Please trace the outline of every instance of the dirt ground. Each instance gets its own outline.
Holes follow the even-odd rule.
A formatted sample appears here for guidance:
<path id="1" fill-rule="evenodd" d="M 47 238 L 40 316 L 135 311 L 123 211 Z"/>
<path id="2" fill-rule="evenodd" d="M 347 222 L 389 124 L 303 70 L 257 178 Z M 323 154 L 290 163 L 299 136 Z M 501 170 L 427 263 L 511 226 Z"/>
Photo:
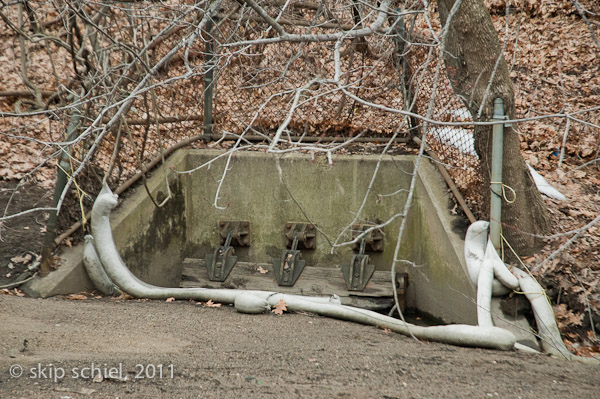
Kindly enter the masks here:
<path id="1" fill-rule="evenodd" d="M 319 398 L 428 398 L 439 397 L 470 398 L 597 398 L 600 387 L 600 365 L 593 366 L 551 358 L 547 356 L 458 347 L 428 342 L 422 342 L 377 328 L 306 314 L 293 313 L 254 315 L 239 314 L 230 306 L 211 308 L 184 301 L 166 302 L 108 299 L 68 300 L 64 298 L 36 299 L 2 295 L 0 301 L 0 398 L 145 398 L 154 397 L 275 398 L 296 397 Z"/>

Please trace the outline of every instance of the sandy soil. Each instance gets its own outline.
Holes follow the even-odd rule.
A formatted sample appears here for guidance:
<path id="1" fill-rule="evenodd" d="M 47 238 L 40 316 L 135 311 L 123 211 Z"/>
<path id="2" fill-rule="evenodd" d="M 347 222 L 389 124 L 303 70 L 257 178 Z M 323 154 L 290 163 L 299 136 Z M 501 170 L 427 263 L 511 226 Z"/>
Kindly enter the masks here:
<path id="1" fill-rule="evenodd" d="M 296 397 L 319 398 L 431 398 L 435 397 L 484 398 L 596 398 L 600 387 L 600 366 L 591 366 L 538 355 L 456 347 L 435 343 L 421 342 L 377 328 L 305 314 L 296 313 L 253 315 L 238 314 L 232 307 L 209 308 L 190 302 L 137 301 L 104 298 L 72 301 L 64 298 L 36 299 L 1 295 L 0 303 L 0 398 L 145 398 L 152 397 L 277 398 Z M 93 364 L 105 378 L 93 380 L 88 374 Z"/>

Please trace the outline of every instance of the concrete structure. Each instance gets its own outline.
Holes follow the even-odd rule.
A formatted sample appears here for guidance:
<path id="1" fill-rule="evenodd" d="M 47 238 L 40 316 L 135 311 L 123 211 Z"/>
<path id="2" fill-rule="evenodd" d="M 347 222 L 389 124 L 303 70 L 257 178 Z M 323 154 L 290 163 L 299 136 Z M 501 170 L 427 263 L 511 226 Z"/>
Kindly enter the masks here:
<path id="1" fill-rule="evenodd" d="M 315 250 L 303 250 L 303 256 L 308 266 L 338 269 L 350 261 L 354 253 L 349 246 L 332 249 L 332 244 L 344 229 L 355 223 L 391 221 L 384 227 L 384 252 L 370 254 L 377 270 L 390 270 L 397 236 L 415 159 L 411 156 L 386 156 L 378 163 L 378 156 L 334 156 L 331 166 L 325 157 L 294 154 L 279 156 L 255 152 L 237 152 L 230 157 L 222 152 L 201 150 L 181 150 L 168 159 L 167 169 L 157 169 L 149 180 L 149 186 L 158 203 L 167 196 L 166 183 L 168 179 L 172 198 L 161 208 L 155 208 L 142 186 L 132 191 L 113 213 L 111 219 L 114 237 L 122 257 L 133 273 L 148 283 L 163 286 L 179 286 L 185 257 L 203 258 L 219 245 L 219 220 L 245 220 L 250 222 L 250 247 L 235 249 L 240 262 L 269 263 L 285 249 L 284 229 L 287 222 L 312 223 L 319 227 Z M 469 280 L 463 254 L 463 232 L 454 228 L 464 222 L 451 215 L 446 187 L 434 166 L 424 161 L 419 170 L 414 203 L 407 217 L 407 226 L 401 245 L 400 258 L 407 261 L 398 264 L 397 271 L 409 274 L 407 304 L 446 322 L 476 324 L 475 288 Z M 29 282 L 25 288 L 28 293 L 42 297 L 92 289 L 81 263 L 81 248 L 64 251 L 62 266 L 47 277 Z M 349 228 L 337 242 L 351 240 Z M 190 174 L 175 174 L 173 170 L 182 171 L 200 168 Z"/>

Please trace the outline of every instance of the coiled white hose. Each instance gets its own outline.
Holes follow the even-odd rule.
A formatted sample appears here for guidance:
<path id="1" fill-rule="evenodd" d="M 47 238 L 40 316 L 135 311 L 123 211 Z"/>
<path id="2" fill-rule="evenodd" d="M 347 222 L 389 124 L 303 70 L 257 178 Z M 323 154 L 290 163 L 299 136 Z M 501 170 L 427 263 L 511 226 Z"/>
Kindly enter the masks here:
<path id="1" fill-rule="evenodd" d="M 107 275 L 99 259 L 94 246 L 92 235 L 87 235 L 83 238 L 85 239 L 83 258 L 83 262 L 89 277 L 96 289 L 98 289 L 102 294 L 112 296 L 119 296 L 122 292 L 110 279 Z"/>
<path id="2" fill-rule="evenodd" d="M 477 221 L 471 225 L 467 231 L 465 242 L 465 257 L 470 277 L 477 286 L 478 325 L 488 327 L 493 325 L 490 308 L 492 294 L 497 295 L 502 292 L 520 289 L 530 301 L 538 329 L 539 336 L 544 351 L 551 354 L 586 363 L 596 364 L 600 363 L 597 359 L 580 357 L 569 352 L 561 338 L 554 314 L 543 289 L 532 276 L 522 270 L 515 267 L 511 273 L 500 258 L 492 244 L 487 238 L 489 223 L 485 221 Z M 520 346 L 515 344 L 516 349 L 528 351 Z M 504 289 L 498 289 L 498 284 L 502 285 Z"/>

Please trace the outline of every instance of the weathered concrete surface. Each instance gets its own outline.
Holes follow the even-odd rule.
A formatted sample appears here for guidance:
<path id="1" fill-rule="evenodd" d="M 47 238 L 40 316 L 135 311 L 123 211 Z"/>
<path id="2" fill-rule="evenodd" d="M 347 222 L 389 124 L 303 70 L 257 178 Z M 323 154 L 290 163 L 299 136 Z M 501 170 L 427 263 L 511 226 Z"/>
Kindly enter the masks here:
<path id="1" fill-rule="evenodd" d="M 349 246 L 338 248 L 331 254 L 331 244 L 343 229 L 350 226 L 361 205 L 376 165 L 376 157 L 336 157 L 333 166 L 320 158 L 313 162 L 310 157 L 295 154 L 282 157 L 261 153 L 245 152 L 235 154 L 228 165 L 229 169 L 219 191 L 218 209 L 213 205 L 226 162 L 225 158 L 212 163 L 210 169 L 202 169 L 187 177 L 188 244 L 190 254 L 199 257 L 214 250 L 218 244 L 218 221 L 223 220 L 249 220 L 251 224 L 251 247 L 236 249 L 237 260 L 252 262 L 270 262 L 285 250 L 284 227 L 286 222 L 315 223 L 319 229 L 316 249 L 301 251 L 307 264 L 322 267 L 337 267 L 350 262 L 353 252 Z M 402 189 L 408 187 L 410 175 L 402 171 L 409 171 L 413 162 L 410 157 L 395 157 L 393 161 L 389 158 L 383 162 L 357 223 L 369 221 L 384 221 L 401 212 L 406 199 L 406 193 Z M 385 228 L 384 253 L 370 253 L 374 265 L 380 270 L 390 269 L 397 230 L 401 219 L 397 218 Z M 219 153 L 203 151 L 188 151 L 187 168 L 194 168 L 214 158 Z M 350 230 L 347 230 L 340 242 L 350 240 Z"/>
<path id="2" fill-rule="evenodd" d="M 82 243 L 62 253 L 59 259 L 59 267 L 43 278 L 38 278 L 31 280 L 20 287 L 25 293 L 33 297 L 38 297 L 45 298 L 57 295 L 63 295 L 85 291 L 91 291 L 94 287 L 87 274 L 82 262 L 84 244 Z"/>
<path id="3" fill-rule="evenodd" d="M 175 153 L 167 162 L 168 167 L 164 170 L 160 168 L 154 171 L 152 176 L 148 181 L 149 190 L 159 205 L 168 195 L 166 181 L 168 177 L 172 197 L 160 209 L 155 206 L 143 186 L 138 186 L 133 193 L 124 200 L 120 202 L 120 206 L 111 214 L 111 223 L 114 239 L 122 259 L 136 276 L 147 283 L 169 287 L 178 287 L 181 276 L 183 253 L 182 249 L 185 245 L 186 219 L 184 196 L 184 191 L 179 179 L 170 171 L 169 167 L 179 168 L 184 164 L 184 153 Z"/>
<path id="4" fill-rule="evenodd" d="M 414 283 L 413 290 L 409 290 L 414 307 L 428 312 L 446 322 L 458 322 L 477 325 L 476 308 L 476 290 L 468 276 L 464 255 L 464 231 L 457 232 L 455 226 L 461 223 L 458 217 L 452 216 L 449 211 L 451 206 L 448 196 L 446 186 L 434 165 L 424 161 L 419 168 L 419 178 L 411 215 L 411 227 L 409 240 L 413 240 L 414 254 L 412 260 L 415 264 L 404 267 Z"/>
<path id="5" fill-rule="evenodd" d="M 204 168 L 187 177 L 188 251 L 191 257 L 203 257 L 218 245 L 218 220 L 250 220 L 252 244 L 250 248 L 235 249 L 240 261 L 251 262 L 269 262 L 275 257 L 280 257 L 284 246 L 284 226 L 286 222 L 314 222 L 320 229 L 316 251 L 302 251 L 308 265 L 338 268 L 349 262 L 353 254 L 349 246 L 332 249 L 331 243 L 345 227 L 349 226 L 358 213 L 378 163 L 378 156 L 335 156 L 333 166 L 319 158 L 315 162 L 308 156 L 295 154 L 282 157 L 268 154 L 243 152 L 233 155 L 227 166 L 227 176 L 218 187 L 227 163 L 226 157 L 210 163 L 210 169 Z M 400 250 L 400 258 L 409 261 L 398 265 L 396 271 L 409 273 L 408 306 L 414 307 L 446 322 L 476 323 L 475 289 L 469 281 L 463 256 L 463 238 L 452 229 L 456 218 L 451 216 L 448 207 L 449 203 L 445 187 L 438 173 L 430 163 L 424 161 L 420 169 L 415 195 L 416 204 L 411 208 Z M 373 221 L 382 222 L 395 218 L 384 228 L 385 240 L 384 253 L 369 253 L 377 270 L 390 270 L 398 231 L 414 164 L 414 156 L 385 156 L 380 165 L 357 222 Z M 188 151 L 187 169 L 195 168 L 215 158 L 220 152 Z M 348 232 L 340 242 L 350 240 Z M 222 209 L 215 208 L 214 203 L 218 195 L 217 203 Z"/>
<path id="6" fill-rule="evenodd" d="M 147 283 L 171 287 L 178 286 L 181 273 L 182 249 L 185 242 L 185 215 L 183 191 L 179 180 L 171 177 L 169 183 L 172 196 L 160 209 L 155 206 L 143 187 L 138 187 L 133 195 L 127 198 L 111 215 L 111 224 L 116 245 L 124 261 L 135 275 Z M 160 204 L 166 197 L 168 192 L 166 186 L 165 176 L 161 170 L 157 170 L 148 182 L 148 186 L 156 202 Z M 169 161 L 169 165 L 178 165 L 182 160 L 178 154 Z"/>
<path id="7" fill-rule="evenodd" d="M 167 168 L 173 198 L 166 202 L 162 208 L 156 208 L 142 184 L 126 193 L 126 200 L 119 200 L 119 206 L 111 213 L 111 225 L 116 245 L 122 258 L 136 276 L 148 283 L 172 287 L 179 286 L 181 275 L 186 226 L 183 189 L 177 177 Z M 93 286 L 88 277 L 82 261 L 83 253 L 83 245 L 79 245 L 71 249 L 67 249 L 62 252 L 59 261 L 60 267 L 45 277 L 32 280 L 23 286 L 24 291 L 33 297 L 45 297 L 93 290 Z M 159 204 L 167 196 L 165 177 L 162 169 L 157 169 L 147 183 L 150 191 Z M 177 167 L 184 162 L 184 154 L 180 153 L 172 155 L 167 162 L 170 166 Z"/>

